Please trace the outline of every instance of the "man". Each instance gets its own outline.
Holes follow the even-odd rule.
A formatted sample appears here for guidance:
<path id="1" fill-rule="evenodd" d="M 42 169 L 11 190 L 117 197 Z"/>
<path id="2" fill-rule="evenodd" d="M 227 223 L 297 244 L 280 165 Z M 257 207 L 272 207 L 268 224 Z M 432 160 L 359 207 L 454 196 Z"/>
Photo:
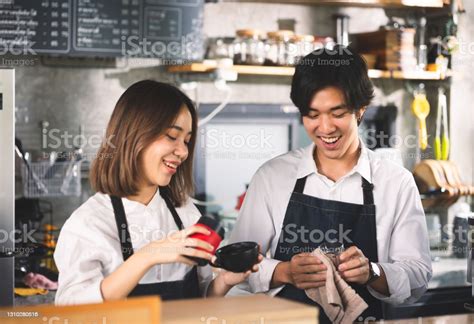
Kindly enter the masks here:
<path id="1" fill-rule="evenodd" d="M 338 241 L 346 249 L 339 257 L 338 272 L 369 305 L 361 319 L 383 318 L 381 301 L 397 304 L 414 301 L 422 295 L 432 274 L 427 231 L 423 208 L 412 174 L 407 170 L 391 161 L 379 158 L 364 146 L 358 135 L 358 126 L 373 96 L 373 86 L 369 78 L 366 64 L 362 57 L 349 48 L 337 46 L 333 49 L 310 53 L 298 64 L 292 81 L 291 98 L 301 114 L 304 127 L 313 144 L 308 147 L 292 151 L 269 161 L 262 166 L 253 177 L 230 241 L 257 241 L 268 257 L 261 263 L 259 272 L 250 276 L 246 290 L 255 293 L 262 292 L 310 304 L 316 304 L 307 297 L 304 290 L 324 286 L 326 277 L 325 266 L 310 252 L 324 243 Z M 328 322 L 327 318 L 321 310 L 320 322 Z"/>

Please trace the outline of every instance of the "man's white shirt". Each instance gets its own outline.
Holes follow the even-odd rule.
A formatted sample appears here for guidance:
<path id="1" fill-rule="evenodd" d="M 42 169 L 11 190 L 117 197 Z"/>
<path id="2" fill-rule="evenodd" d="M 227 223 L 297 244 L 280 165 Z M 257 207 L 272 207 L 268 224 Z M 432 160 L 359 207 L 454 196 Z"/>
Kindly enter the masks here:
<path id="1" fill-rule="evenodd" d="M 308 176 L 303 194 L 325 199 L 358 204 L 363 204 L 363 193 L 361 185 L 361 176 L 374 185 L 373 193 L 376 210 L 376 220 L 378 263 L 382 267 L 387 279 L 390 294 L 389 298 L 369 288 L 370 294 L 383 301 L 396 304 L 414 301 L 423 294 L 432 275 L 431 261 L 425 216 L 418 191 L 411 173 L 401 166 L 368 150 L 361 141 L 361 154 L 355 167 L 347 174 L 335 182 L 318 173 L 313 157 L 314 145 L 292 151 L 266 162 L 255 174 L 250 184 L 229 243 L 248 240 L 257 242 L 261 245 L 262 253 L 267 256 L 259 266 L 259 271 L 251 275 L 247 282 L 234 289 L 231 294 L 239 294 L 239 288 L 254 293 L 264 292 L 275 296 L 283 287 L 270 289 L 270 283 L 275 267 L 280 261 L 273 259 L 275 254 L 288 203 L 297 179 Z"/>

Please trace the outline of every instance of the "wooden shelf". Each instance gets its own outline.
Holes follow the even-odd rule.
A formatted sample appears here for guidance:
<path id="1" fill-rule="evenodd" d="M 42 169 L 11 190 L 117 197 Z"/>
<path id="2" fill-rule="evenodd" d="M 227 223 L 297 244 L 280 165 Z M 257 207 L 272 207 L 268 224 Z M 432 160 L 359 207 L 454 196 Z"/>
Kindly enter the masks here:
<path id="1" fill-rule="evenodd" d="M 442 8 L 445 0 L 224 0 L 224 2 L 248 2 L 271 3 L 299 4 L 318 5 L 327 5 L 350 6 L 375 7 L 392 8 L 414 7 L 427 8 Z"/>
<path id="2" fill-rule="evenodd" d="M 423 71 L 389 71 L 370 69 L 368 73 L 370 78 L 375 79 L 393 79 L 416 80 L 442 80 L 446 77 L 437 72 Z M 239 75 L 250 75 L 290 77 L 294 75 L 294 67 L 257 66 L 243 65 L 234 65 L 227 68 L 235 72 Z M 180 65 L 169 67 L 167 72 L 176 73 L 213 73 L 216 69 L 216 64 L 210 63 L 193 63 L 188 65 Z"/>
<path id="3" fill-rule="evenodd" d="M 370 78 L 374 79 L 385 78 L 390 79 L 413 80 L 442 80 L 450 76 L 450 70 L 447 75 L 443 75 L 439 72 L 425 71 L 399 71 L 395 70 L 389 71 L 370 69 L 368 72 Z"/>

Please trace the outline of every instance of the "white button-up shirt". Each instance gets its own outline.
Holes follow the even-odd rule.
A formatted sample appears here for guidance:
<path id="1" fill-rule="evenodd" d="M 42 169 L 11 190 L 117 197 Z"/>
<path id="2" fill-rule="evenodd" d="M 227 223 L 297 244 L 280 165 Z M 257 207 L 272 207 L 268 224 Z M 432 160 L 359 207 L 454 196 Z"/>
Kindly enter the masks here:
<path id="1" fill-rule="evenodd" d="M 262 261 L 259 271 L 251 275 L 247 282 L 234 289 L 230 294 L 239 294 L 243 290 L 255 293 L 261 291 L 275 296 L 283 287 L 270 289 L 270 284 L 275 267 L 281 261 L 273 259 L 275 254 L 288 204 L 297 179 L 308 176 L 304 190 L 304 194 L 324 199 L 359 204 L 363 204 L 363 191 L 361 187 L 361 176 L 374 185 L 373 193 L 376 210 L 376 219 L 378 263 L 383 269 L 387 279 L 390 294 L 389 298 L 368 287 L 371 294 L 382 301 L 396 304 L 414 301 L 423 294 L 432 275 L 430 252 L 425 216 L 418 191 L 411 173 L 401 166 L 368 150 L 361 141 L 362 150 L 357 164 L 350 172 L 335 182 L 323 175 L 319 174 L 313 158 L 314 144 L 285 154 L 270 160 L 260 167 L 252 179 L 237 221 L 230 238 L 230 242 L 245 241 L 256 241 L 261 245 L 262 253 L 272 256 Z"/>
<path id="2" fill-rule="evenodd" d="M 91 197 L 72 214 L 62 228 L 54 255 L 55 262 L 59 270 L 59 285 L 56 297 L 56 304 L 73 304 L 101 302 L 103 300 L 100 289 L 101 280 L 116 270 L 123 262 L 123 258 L 112 205 L 109 196 L 98 193 Z M 147 206 L 122 197 L 125 212 L 133 247 L 135 251 L 154 240 L 165 238 L 167 234 L 178 230 L 172 215 L 158 191 Z M 159 264 L 152 267 L 139 282 L 140 284 L 182 280 L 191 267 L 180 263 Z M 195 224 L 201 215 L 189 199 L 186 204 L 176 209 L 185 228 Z M 198 267 L 198 275 L 200 288 L 204 295 L 213 277 L 210 266 Z"/>

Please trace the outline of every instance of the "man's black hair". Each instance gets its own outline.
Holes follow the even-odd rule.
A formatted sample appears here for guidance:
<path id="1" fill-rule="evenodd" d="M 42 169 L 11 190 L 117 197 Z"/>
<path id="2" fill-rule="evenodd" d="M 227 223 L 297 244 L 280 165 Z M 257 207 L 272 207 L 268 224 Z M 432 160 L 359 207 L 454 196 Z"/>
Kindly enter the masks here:
<path id="1" fill-rule="evenodd" d="M 319 91 L 328 87 L 337 87 L 342 91 L 345 97 L 345 102 L 350 110 L 354 112 L 365 106 L 369 105 L 374 96 L 374 90 L 373 85 L 368 76 L 368 72 L 366 63 L 362 56 L 358 54 L 351 48 L 340 45 L 336 45 L 332 50 L 326 48 L 314 51 L 300 60 L 296 66 L 295 73 L 293 77 L 291 89 L 291 99 L 300 112 L 302 116 L 306 116 L 309 111 L 309 107 L 314 95 Z"/>

